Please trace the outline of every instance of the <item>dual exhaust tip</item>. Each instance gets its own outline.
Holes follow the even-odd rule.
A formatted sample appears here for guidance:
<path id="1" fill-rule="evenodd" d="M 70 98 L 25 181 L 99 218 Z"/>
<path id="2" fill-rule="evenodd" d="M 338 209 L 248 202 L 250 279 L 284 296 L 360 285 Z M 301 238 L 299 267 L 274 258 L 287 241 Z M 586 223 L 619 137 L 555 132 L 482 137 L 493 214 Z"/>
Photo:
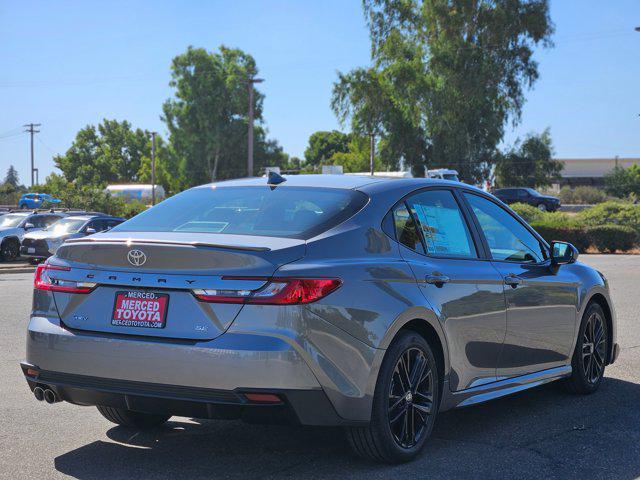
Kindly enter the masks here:
<path id="1" fill-rule="evenodd" d="M 36 386 L 33 391 L 35 398 L 39 401 L 46 401 L 49 405 L 54 403 L 62 401 L 61 400 L 54 391 L 49 388 L 44 388 L 40 386 Z"/>

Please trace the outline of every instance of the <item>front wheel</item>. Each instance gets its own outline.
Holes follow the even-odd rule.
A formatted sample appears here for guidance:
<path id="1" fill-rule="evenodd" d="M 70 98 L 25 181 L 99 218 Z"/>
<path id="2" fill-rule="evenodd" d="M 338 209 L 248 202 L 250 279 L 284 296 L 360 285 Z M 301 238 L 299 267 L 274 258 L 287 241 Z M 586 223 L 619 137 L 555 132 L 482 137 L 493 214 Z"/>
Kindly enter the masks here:
<path id="1" fill-rule="evenodd" d="M 150 428 L 164 424 L 170 417 L 170 415 L 161 415 L 144 413 L 113 407 L 101 406 L 97 406 L 98 411 L 108 420 L 116 424 L 127 427 Z"/>
<path id="2" fill-rule="evenodd" d="M 5 261 L 12 261 L 16 259 L 19 255 L 19 244 L 17 240 L 9 239 L 2 242 L 0 246 L 0 260 Z"/>
<path id="3" fill-rule="evenodd" d="M 347 435 L 351 446 L 358 455 L 372 460 L 389 463 L 400 463 L 410 461 L 418 455 L 431 434 L 438 410 L 439 390 L 439 374 L 431 347 L 423 337 L 414 332 L 407 331 L 401 333 L 393 342 L 387 351 L 379 372 L 373 402 L 371 420 L 369 426 L 348 428 Z"/>
<path id="4" fill-rule="evenodd" d="M 566 389 L 572 393 L 583 394 L 589 394 L 595 392 L 599 387 L 603 379 L 607 358 L 608 347 L 607 343 L 608 339 L 607 323 L 602 308 L 596 303 L 592 303 L 586 310 L 583 316 L 572 360 L 572 375 L 564 383 Z"/>
<path id="5" fill-rule="evenodd" d="M 541 203 L 537 205 L 538 210 L 543 212 L 547 211 L 547 208 L 545 204 L 543 203 Z"/>

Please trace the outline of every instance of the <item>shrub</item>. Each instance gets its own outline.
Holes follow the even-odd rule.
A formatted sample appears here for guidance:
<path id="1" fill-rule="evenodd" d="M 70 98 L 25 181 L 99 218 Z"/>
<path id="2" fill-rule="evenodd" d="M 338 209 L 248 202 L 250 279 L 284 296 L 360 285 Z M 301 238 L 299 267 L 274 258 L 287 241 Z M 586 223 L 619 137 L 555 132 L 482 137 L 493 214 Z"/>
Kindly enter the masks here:
<path id="1" fill-rule="evenodd" d="M 559 197 L 563 204 L 584 204 L 593 205 L 607 201 L 608 198 L 606 194 L 603 190 L 594 187 L 584 186 L 580 186 L 573 188 L 566 186 L 560 190 Z"/>
<path id="2" fill-rule="evenodd" d="M 577 248 L 579 252 L 584 252 L 591 246 L 591 242 L 583 228 L 570 222 L 564 225 L 550 222 L 534 222 L 530 225 L 549 243 L 555 240 L 568 242 L 572 244 Z"/>
<path id="3" fill-rule="evenodd" d="M 614 225 L 627 226 L 633 228 L 636 232 L 640 234 L 640 206 L 621 202 L 612 201 L 603 203 L 582 211 L 576 217 L 577 220 L 586 226 Z"/>
<path id="4" fill-rule="evenodd" d="M 627 251 L 632 249 L 636 245 L 638 238 L 637 232 L 632 227 L 617 225 L 599 225 L 601 226 L 587 227 L 586 232 L 587 236 L 592 244 L 596 248 L 601 252 L 612 253 L 616 251 Z"/>

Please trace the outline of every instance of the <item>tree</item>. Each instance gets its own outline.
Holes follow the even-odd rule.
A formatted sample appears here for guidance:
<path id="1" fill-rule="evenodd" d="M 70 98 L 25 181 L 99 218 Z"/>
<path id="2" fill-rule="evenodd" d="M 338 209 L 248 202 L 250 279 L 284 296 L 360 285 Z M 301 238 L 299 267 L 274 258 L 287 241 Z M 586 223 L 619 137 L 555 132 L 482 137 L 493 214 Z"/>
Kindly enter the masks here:
<path id="1" fill-rule="evenodd" d="M 255 78 L 258 72 L 254 58 L 242 51 L 221 46 L 218 52 L 209 52 L 201 48 L 189 47 L 186 52 L 174 58 L 172 62 L 172 79 L 170 84 L 175 90 L 174 96 L 163 104 L 163 118 L 169 130 L 171 147 L 178 159 L 178 169 L 181 183 L 185 187 L 196 185 L 219 179 L 246 176 L 247 141 L 248 79 Z M 268 165 L 278 165 L 287 160 L 277 142 L 266 140 L 266 130 L 261 126 L 263 94 L 255 89 L 254 94 L 254 167 L 256 172 Z"/>
<path id="2" fill-rule="evenodd" d="M 350 75 L 361 84 L 377 76 L 383 88 L 380 98 L 385 105 L 381 117 L 389 153 L 394 156 L 401 155 L 411 166 L 448 167 L 457 169 L 465 180 L 477 182 L 486 177 L 497 155 L 497 146 L 503 136 L 505 123 L 518 123 L 524 99 L 524 88 L 531 86 L 538 76 L 537 64 L 533 59 L 533 48 L 539 44 L 549 46 L 553 27 L 549 19 L 548 0 L 363 0 L 364 8 L 370 31 L 374 73 L 363 77 L 357 68 Z M 349 99 L 352 107 L 357 107 L 357 101 Z M 336 85 L 343 83 L 342 75 Z"/>
<path id="3" fill-rule="evenodd" d="M 149 158 L 151 154 L 150 132 L 139 129 L 133 130 L 129 121 L 105 120 L 97 126 L 89 125 L 79 131 L 72 145 L 65 154 L 54 157 L 54 162 L 64 175 L 66 180 L 75 182 L 79 186 L 88 185 L 102 187 L 109 183 L 134 183 L 139 181 L 138 175 L 144 158 Z M 161 147 L 158 154 L 163 155 Z"/>
<path id="4" fill-rule="evenodd" d="M 636 197 L 640 196 L 640 165 L 634 164 L 627 168 L 617 166 L 610 172 L 604 176 L 604 180 L 607 193 L 620 198 L 635 195 Z"/>
<path id="5" fill-rule="evenodd" d="M 13 189 L 17 189 L 19 186 L 19 177 L 17 171 L 14 167 L 13 165 L 10 165 L 8 169 L 5 177 L 4 184 L 13 187 Z"/>
<path id="6" fill-rule="evenodd" d="M 498 156 L 495 169 L 496 185 L 503 187 L 517 186 L 522 187 L 544 187 L 549 185 L 558 178 L 563 168 L 563 163 L 553 160 L 553 148 L 549 128 L 540 135 L 529 134 L 522 143 L 518 142 L 511 150 Z"/>
<path id="7" fill-rule="evenodd" d="M 318 166 L 332 158 L 337 153 L 348 153 L 349 147 L 350 135 L 341 132 L 336 130 L 330 131 L 318 131 L 313 133 L 309 138 L 309 145 L 304 153 L 307 164 Z"/>

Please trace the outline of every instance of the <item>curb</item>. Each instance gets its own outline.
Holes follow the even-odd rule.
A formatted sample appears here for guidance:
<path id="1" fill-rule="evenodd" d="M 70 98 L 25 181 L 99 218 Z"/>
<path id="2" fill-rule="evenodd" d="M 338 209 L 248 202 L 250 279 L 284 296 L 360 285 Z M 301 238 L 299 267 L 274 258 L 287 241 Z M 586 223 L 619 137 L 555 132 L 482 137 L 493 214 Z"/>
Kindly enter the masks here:
<path id="1" fill-rule="evenodd" d="M 35 266 L 27 265 L 21 265 L 19 266 L 15 266 L 3 267 L 5 268 L 0 267 L 0 275 L 7 273 L 26 273 L 35 272 Z"/>

